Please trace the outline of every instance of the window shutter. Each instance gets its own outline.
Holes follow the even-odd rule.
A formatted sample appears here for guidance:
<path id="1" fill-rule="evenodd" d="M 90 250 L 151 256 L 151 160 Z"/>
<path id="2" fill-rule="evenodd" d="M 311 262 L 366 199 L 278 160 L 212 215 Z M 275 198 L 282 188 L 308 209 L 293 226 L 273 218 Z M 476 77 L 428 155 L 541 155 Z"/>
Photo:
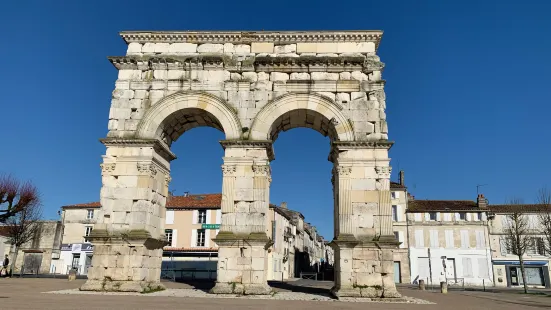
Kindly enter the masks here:
<path id="1" fill-rule="evenodd" d="M 453 235 L 454 231 L 452 230 L 446 230 L 445 233 L 446 244 L 446 248 L 454 248 L 454 237 Z"/>
<path id="2" fill-rule="evenodd" d="M 207 229 L 205 231 L 205 247 L 210 247 L 210 231 L 211 230 Z"/>
<path id="3" fill-rule="evenodd" d="M 500 252 L 502 256 L 506 256 L 507 254 L 507 243 L 505 237 L 501 236 L 499 240 L 500 246 Z"/>
<path id="4" fill-rule="evenodd" d="M 419 248 L 424 247 L 424 237 L 423 230 L 416 230 L 415 232 L 415 236 L 416 248 L 417 246 Z"/>
<path id="5" fill-rule="evenodd" d="M 434 248 L 438 248 L 439 247 L 438 232 L 437 230 L 430 230 L 430 247 Z"/>
<path id="6" fill-rule="evenodd" d="M 436 219 L 437 221 L 441 221 L 442 219 L 442 214 L 439 212 L 437 212 Z"/>
<path id="7" fill-rule="evenodd" d="M 214 224 L 221 224 L 221 216 L 222 214 L 220 209 L 216 210 L 216 223 Z"/>
<path id="8" fill-rule="evenodd" d="M 476 231 L 476 248 L 479 249 L 484 249 L 485 247 L 485 240 L 484 231 Z"/>
<path id="9" fill-rule="evenodd" d="M 193 210 L 193 213 L 192 224 L 197 224 L 198 222 L 198 210 Z"/>
<path id="10" fill-rule="evenodd" d="M 166 213 L 165 224 L 174 224 L 174 210 L 166 210 Z"/>
<path id="11" fill-rule="evenodd" d="M 394 194 L 395 194 L 395 198 L 397 199 L 401 196 L 400 195 L 399 191 L 395 191 Z"/>
<path id="12" fill-rule="evenodd" d="M 415 213 L 414 215 L 415 221 L 420 222 L 422 221 L 422 214 L 420 213 Z"/>
<path id="13" fill-rule="evenodd" d="M 470 258 L 463 257 L 462 259 L 463 275 L 465 277 L 472 277 L 472 263 Z"/>
<path id="14" fill-rule="evenodd" d="M 172 236 L 171 247 L 177 247 L 177 229 L 173 229 L 172 232 Z"/>
<path id="15" fill-rule="evenodd" d="M 197 230 L 195 229 L 192 230 L 191 239 L 191 247 L 196 247 L 197 245 Z"/>
<path id="16" fill-rule="evenodd" d="M 400 205 L 396 205 L 396 215 L 397 221 L 401 221 L 403 220 L 402 215 L 402 207 Z"/>
<path id="17" fill-rule="evenodd" d="M 458 221 L 460 220 L 460 216 L 459 213 L 455 213 L 455 220 Z"/>
<path id="18" fill-rule="evenodd" d="M 471 213 L 468 213 L 467 211 L 466 215 L 466 219 L 465 217 L 466 221 L 471 221 Z"/>
<path id="19" fill-rule="evenodd" d="M 486 258 L 478 258 L 478 277 L 481 278 L 489 278 L 488 262 Z"/>
<path id="20" fill-rule="evenodd" d="M 470 248 L 469 235 L 469 231 L 467 230 L 461 230 L 461 247 L 462 249 L 466 249 Z"/>
<path id="21" fill-rule="evenodd" d="M 429 213 L 425 213 L 425 221 L 430 221 L 430 214 Z"/>
<path id="22" fill-rule="evenodd" d="M 405 240 L 404 236 L 404 232 L 403 231 L 399 231 L 398 234 L 399 241 L 402 243 L 398 246 L 401 248 L 406 248 Z"/>
<path id="23" fill-rule="evenodd" d="M 211 210 L 209 209 L 207 210 L 206 211 L 206 215 L 205 224 L 211 224 Z"/>

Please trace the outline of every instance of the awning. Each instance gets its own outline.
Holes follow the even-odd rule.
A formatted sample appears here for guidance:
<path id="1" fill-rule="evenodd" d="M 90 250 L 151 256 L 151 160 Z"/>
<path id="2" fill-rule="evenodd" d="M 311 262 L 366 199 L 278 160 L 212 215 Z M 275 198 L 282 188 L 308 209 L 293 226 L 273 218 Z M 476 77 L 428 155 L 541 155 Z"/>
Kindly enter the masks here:
<path id="1" fill-rule="evenodd" d="M 548 261 L 523 261 L 524 265 L 529 266 L 527 265 L 543 266 L 548 264 Z M 520 265 L 519 261 L 493 261 L 493 264 L 496 265 Z"/>

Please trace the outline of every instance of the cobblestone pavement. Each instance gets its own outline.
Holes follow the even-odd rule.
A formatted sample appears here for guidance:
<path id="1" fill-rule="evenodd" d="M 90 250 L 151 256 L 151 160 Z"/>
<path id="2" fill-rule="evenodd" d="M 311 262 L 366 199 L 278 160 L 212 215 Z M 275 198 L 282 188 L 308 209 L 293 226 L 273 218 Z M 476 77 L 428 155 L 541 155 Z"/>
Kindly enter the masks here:
<path id="1" fill-rule="evenodd" d="M 115 309 L 119 310 L 124 309 L 227 309 L 314 309 L 318 310 L 331 309 L 442 309 L 451 310 L 458 309 L 495 309 L 506 310 L 551 308 L 551 298 L 539 295 L 524 295 L 515 290 L 507 293 L 463 292 L 453 291 L 446 295 L 439 294 L 435 291 L 420 291 L 406 287 L 400 287 L 400 291 L 403 295 L 426 300 L 437 304 L 413 304 L 359 303 L 312 301 L 297 301 L 254 299 L 246 299 L 166 297 L 146 295 L 135 296 L 116 296 L 85 294 L 48 294 L 44 292 L 78 288 L 84 281 L 80 280 L 69 282 L 64 279 L 9 279 L 1 278 L 0 283 L 0 309 Z M 307 282 L 296 282 L 294 288 L 291 282 L 284 288 L 275 288 L 283 292 L 296 291 L 296 287 L 307 287 Z M 176 283 L 164 283 L 169 289 L 190 288 L 188 284 Z M 314 289 L 326 288 L 331 283 L 315 283 Z"/>

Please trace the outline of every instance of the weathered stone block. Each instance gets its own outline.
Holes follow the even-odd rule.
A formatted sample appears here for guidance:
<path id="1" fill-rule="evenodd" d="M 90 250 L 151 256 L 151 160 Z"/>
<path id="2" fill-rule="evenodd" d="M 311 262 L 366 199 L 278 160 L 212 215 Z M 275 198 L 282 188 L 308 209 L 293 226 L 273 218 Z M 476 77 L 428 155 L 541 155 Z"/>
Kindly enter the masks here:
<path id="1" fill-rule="evenodd" d="M 355 80 L 361 81 L 365 81 L 369 80 L 367 75 L 365 73 L 358 71 L 353 71 L 351 74 L 351 78 Z"/>
<path id="2" fill-rule="evenodd" d="M 290 44 L 286 45 L 277 45 L 274 47 L 274 51 L 276 54 L 289 53 L 296 53 L 297 49 L 297 45 L 295 44 Z"/>
<path id="3" fill-rule="evenodd" d="M 243 80 L 249 81 L 252 82 L 256 82 L 258 79 L 257 73 L 253 72 L 243 72 L 242 75 Z"/>
<path id="4" fill-rule="evenodd" d="M 319 72 L 312 72 L 311 75 L 311 79 L 314 80 L 338 80 L 339 78 L 339 74 L 337 73 Z"/>
<path id="5" fill-rule="evenodd" d="M 310 80 L 310 74 L 305 72 L 301 72 L 299 73 L 295 72 L 290 74 L 290 79 L 293 80 Z"/>
<path id="6" fill-rule="evenodd" d="M 170 54 L 196 53 L 197 51 L 197 44 L 191 43 L 171 43 L 168 52 Z"/>
<path id="7" fill-rule="evenodd" d="M 169 43 L 156 43 L 154 48 L 154 52 L 158 54 L 163 53 L 168 53 L 170 45 Z"/>
<path id="8" fill-rule="evenodd" d="M 277 72 L 272 72 L 270 75 L 270 80 L 273 81 L 285 81 L 289 80 L 289 74 L 285 73 Z"/>
<path id="9" fill-rule="evenodd" d="M 205 43 L 207 44 L 202 44 L 197 47 L 197 52 L 202 53 L 223 53 L 224 49 L 224 45 L 222 44 L 217 44 Z"/>
<path id="10" fill-rule="evenodd" d="M 262 42 L 253 42 L 251 45 L 251 52 L 254 53 L 273 53 L 274 51 L 274 43 Z"/>

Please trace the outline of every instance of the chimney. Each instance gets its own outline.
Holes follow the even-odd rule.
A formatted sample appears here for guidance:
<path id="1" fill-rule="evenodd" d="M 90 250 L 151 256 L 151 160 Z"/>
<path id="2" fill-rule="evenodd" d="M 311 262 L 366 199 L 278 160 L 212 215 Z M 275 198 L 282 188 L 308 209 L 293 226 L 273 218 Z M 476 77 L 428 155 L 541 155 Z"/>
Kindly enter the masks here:
<path id="1" fill-rule="evenodd" d="M 281 202 L 280 207 L 280 208 L 285 209 L 287 209 L 287 203 L 285 202 Z"/>
<path id="2" fill-rule="evenodd" d="M 483 194 L 478 194 L 477 201 L 477 206 L 480 208 L 486 208 L 488 204 L 488 200 L 485 198 Z"/>
<path id="3" fill-rule="evenodd" d="M 403 186 L 405 186 L 404 176 L 404 172 L 405 171 L 401 170 L 399 172 L 399 184 Z"/>
<path id="4" fill-rule="evenodd" d="M 182 196 L 187 197 L 189 196 L 189 192 L 187 191 L 183 193 L 185 194 Z"/>

